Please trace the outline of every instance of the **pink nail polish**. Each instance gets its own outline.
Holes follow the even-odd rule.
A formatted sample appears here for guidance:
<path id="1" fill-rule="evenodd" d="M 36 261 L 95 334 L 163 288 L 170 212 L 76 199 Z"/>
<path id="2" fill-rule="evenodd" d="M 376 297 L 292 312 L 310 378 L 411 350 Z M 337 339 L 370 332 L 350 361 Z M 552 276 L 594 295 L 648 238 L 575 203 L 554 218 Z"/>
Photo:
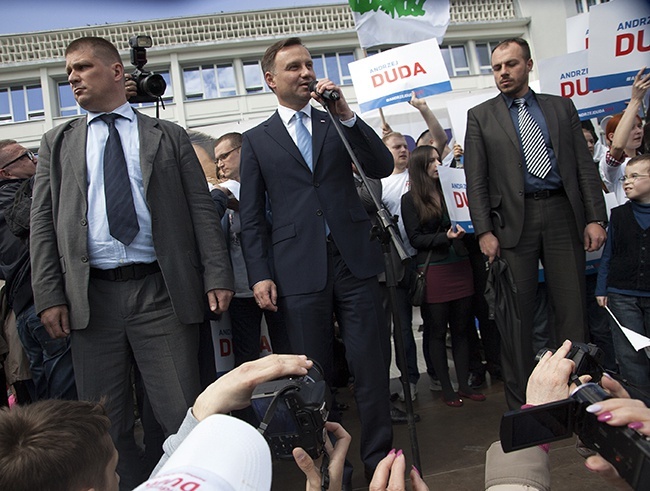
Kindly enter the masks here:
<path id="1" fill-rule="evenodd" d="M 611 412 L 607 411 L 598 416 L 597 419 L 600 422 L 605 422 L 611 420 L 613 416 Z"/>
<path id="2" fill-rule="evenodd" d="M 627 425 L 630 429 L 637 430 L 641 429 L 644 425 L 642 422 L 636 421 L 634 422 L 632 422 Z"/>
<path id="3" fill-rule="evenodd" d="M 403 453 L 402 449 L 399 449 L 397 452 L 396 457 L 398 457 L 402 455 L 403 455 Z"/>
<path id="4" fill-rule="evenodd" d="M 412 470 L 414 470 L 418 475 L 418 476 L 422 477 L 420 472 L 413 464 L 412 466 Z"/>
<path id="5" fill-rule="evenodd" d="M 392 455 L 395 454 L 396 450 L 397 449 L 392 448 L 394 449 L 391 449 L 389 453 L 388 454 L 388 455 Z"/>

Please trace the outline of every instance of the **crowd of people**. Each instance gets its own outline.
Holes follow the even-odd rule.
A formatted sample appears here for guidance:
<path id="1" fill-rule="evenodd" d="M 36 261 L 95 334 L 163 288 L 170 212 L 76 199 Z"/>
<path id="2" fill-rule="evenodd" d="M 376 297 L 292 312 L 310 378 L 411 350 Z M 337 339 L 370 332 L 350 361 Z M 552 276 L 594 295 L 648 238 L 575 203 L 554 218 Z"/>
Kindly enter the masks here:
<path id="1" fill-rule="evenodd" d="M 148 478 L 182 471 L 180 464 L 204 426 L 239 428 L 232 420 L 210 419 L 210 415 L 231 413 L 251 423 L 250 396 L 256 384 L 282 376 L 304 374 L 315 359 L 329 382 L 335 379 L 335 344 L 340 339 L 361 425 L 360 452 L 369 489 L 404 489 L 404 456 L 392 449 L 393 425 L 410 421 L 390 400 L 391 325 L 404 343 L 403 389 L 396 397 L 417 399 L 420 374 L 409 291 L 419 272 L 425 278 L 422 348 L 431 390 L 441 390 L 441 402 L 452 408 L 487 400 L 480 390 L 487 375 L 503 382 L 510 409 L 567 398 L 572 364 L 566 357 L 570 343 L 534 362 L 538 348 L 555 348 L 563 340 L 595 342 L 605 353 L 604 366 L 632 383 L 640 398 L 650 404 L 650 359 L 633 349 L 617 323 L 650 338 L 650 273 L 645 251 L 649 249 L 650 155 L 643 152 L 643 119 L 638 115 L 650 84 L 644 68 L 636 75 L 628 108 L 608 121 L 605 131 L 609 149 L 596 153 L 598 134 L 581 123 L 571 100 L 531 91 L 528 81 L 533 65 L 528 44 L 520 38 L 502 41 L 492 51 L 492 67 L 499 95 L 468 111 L 466 145 L 448 143 L 447 134 L 424 100 L 413 95 L 411 102 L 427 127 L 415 143 L 383 124 L 383 139 L 352 110 L 339 88 L 329 79 L 316 80 L 311 54 L 298 37 L 281 40 L 267 48 L 261 63 L 265 81 L 277 98 L 278 108 L 269 119 L 244 133 L 229 133 L 214 138 L 138 112 L 127 102 L 133 91 L 116 48 L 103 38 L 87 37 L 74 40 L 66 50 L 66 72 L 76 100 L 87 113 L 44 134 L 37 156 L 14 140 L 0 140 L 0 269 L 4 282 L 5 330 L 19 334 L 8 353 L 29 366 L 28 374 L 13 380 L 19 408 L 0 412 L 0 464 L 16 474 L 2 473 L 7 483 L 28 471 L 15 462 L 21 435 L 78 441 L 65 452 L 40 448 L 60 471 L 61 489 L 134 490 Z M 473 234 L 452 222 L 439 179 L 439 166 L 464 167 Z M 340 424 L 326 423 L 335 443 L 328 442 L 331 489 L 351 489 L 352 469 L 345 457 L 350 437 Z M 396 271 L 389 277 L 375 233 L 377 205 L 388 210 L 408 258 L 394 263 Z M 509 315 L 490 318 L 485 290 L 489 273 L 503 261 L 515 286 Z M 229 312 L 235 369 L 216 380 L 210 325 Z M 294 449 L 294 458 L 307 477 L 307 489 L 321 489 L 320 470 L 302 449 Z M 588 275 L 585 255 L 605 245 L 598 275 Z M 259 359 L 262 322 L 267 326 L 274 356 Z M 134 435 L 135 401 L 144 427 L 145 459 Z M 56 463 L 69 460 L 84 452 L 83 472 Z M 619 206 L 608 216 L 602 191 L 614 193 Z M 648 420 L 644 405 L 635 420 L 602 419 L 610 425 Z M 417 468 L 410 473 L 413 490 L 427 489 Z M 617 398 L 628 396 L 606 376 L 604 384 Z M 607 462 L 592 460 L 587 466 L 611 476 Z M 456 377 L 452 382 L 447 357 L 448 332 Z M 59 428 L 55 414 L 79 414 Z M 353 160 L 336 130 L 346 137 L 357 159 Z M 608 402 L 594 411 L 616 411 L 619 406 Z M 25 481 L 24 489 L 41 489 L 40 481 Z M 256 485 L 269 488 L 270 469 Z M 42 470 L 33 479 L 53 478 Z M 335 401 L 332 416 L 344 408 Z M 505 458 L 495 448 L 492 460 Z M 396 277 L 394 291 L 386 278 Z"/>

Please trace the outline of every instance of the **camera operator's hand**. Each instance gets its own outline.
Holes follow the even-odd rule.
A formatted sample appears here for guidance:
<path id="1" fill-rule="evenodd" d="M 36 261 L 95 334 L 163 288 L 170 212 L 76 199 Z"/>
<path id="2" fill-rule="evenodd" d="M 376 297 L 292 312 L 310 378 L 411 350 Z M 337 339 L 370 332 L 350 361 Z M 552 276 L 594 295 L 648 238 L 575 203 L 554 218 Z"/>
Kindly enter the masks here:
<path id="1" fill-rule="evenodd" d="M 532 405 L 539 405 L 565 399 L 569 396 L 569 392 L 570 388 L 568 384 L 570 376 L 575 369 L 575 364 L 573 360 L 565 358 L 571 348 L 571 341 L 565 340 L 561 347 L 557 349 L 555 353 L 548 351 L 543 355 L 529 378 L 526 390 L 526 403 Z"/>
<path id="2" fill-rule="evenodd" d="M 127 100 L 137 95 L 137 84 L 135 80 L 133 78 L 131 74 L 125 74 L 125 86 L 126 96 Z"/>
<path id="3" fill-rule="evenodd" d="M 249 406 L 252 393 L 255 387 L 261 383 L 292 375 L 302 376 L 307 374 L 309 369 L 313 366 L 313 362 L 304 355 L 281 355 L 273 354 L 254 361 L 245 363 L 222 376 L 205 389 L 197 398 L 192 409 L 193 416 L 200 421 L 213 414 L 224 414 Z"/>
<path id="4" fill-rule="evenodd" d="M 332 433 L 336 441 L 333 446 L 329 438 L 326 438 L 325 447 L 330 459 L 328 468 L 330 481 L 329 489 L 334 491 L 342 488 L 343 473 L 344 465 L 347 453 L 351 440 L 351 436 L 340 424 L 332 422 L 325 422 L 325 428 L 328 433 Z M 292 452 L 295 462 L 305 475 L 307 479 L 306 487 L 306 491 L 321 491 L 321 481 L 320 464 L 322 457 L 315 462 L 301 447 L 295 447 Z"/>
<path id="5" fill-rule="evenodd" d="M 369 491 L 406 491 L 405 476 L 405 470 L 406 464 L 405 457 L 401 450 L 397 452 L 393 449 L 386 457 L 379 462 L 374 473 L 369 487 Z M 421 477 L 418 471 L 413 467 L 410 473 L 411 485 L 413 491 L 429 491 L 428 487 Z"/>
<path id="6" fill-rule="evenodd" d="M 587 411 L 597 415 L 599 421 L 614 426 L 622 426 L 626 425 L 631 428 L 646 436 L 650 436 L 650 409 L 640 400 L 625 398 L 615 398 L 598 402 L 588 407 Z M 585 463 L 586 467 L 591 471 L 596 473 L 609 483 L 619 489 L 631 489 L 627 482 L 621 478 L 616 470 L 609 462 L 599 455 L 595 455 L 588 458 Z"/>

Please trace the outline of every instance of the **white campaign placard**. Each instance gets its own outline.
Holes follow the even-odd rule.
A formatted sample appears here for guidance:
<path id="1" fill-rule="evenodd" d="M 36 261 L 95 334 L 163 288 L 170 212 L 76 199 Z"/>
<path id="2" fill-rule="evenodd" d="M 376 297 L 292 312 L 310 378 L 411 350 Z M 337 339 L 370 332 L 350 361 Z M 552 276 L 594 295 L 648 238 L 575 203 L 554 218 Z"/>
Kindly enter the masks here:
<path id="1" fill-rule="evenodd" d="M 570 53 L 588 49 L 589 17 L 589 13 L 583 13 L 566 19 L 567 52 Z"/>
<path id="2" fill-rule="evenodd" d="M 592 6 L 589 15 L 590 32 L 588 53 L 589 83 L 591 90 L 605 89 L 615 87 L 632 85 L 636 73 L 644 66 L 650 66 L 650 2 L 646 0 L 615 0 L 603 4 Z"/>
<path id="3" fill-rule="evenodd" d="M 361 112 L 366 112 L 370 110 L 410 100 L 412 91 L 420 98 L 452 90 L 448 74 L 441 54 L 436 39 L 431 39 L 381 52 L 370 57 L 364 58 L 349 64 L 350 73 Z"/>
<path id="4" fill-rule="evenodd" d="M 453 225 L 459 225 L 468 233 L 474 233 L 474 228 L 470 216 L 467 197 L 465 175 L 464 170 L 455 168 L 438 166 L 438 174 L 450 219 Z"/>
<path id="5" fill-rule="evenodd" d="M 622 112 L 625 108 L 625 102 L 630 96 L 630 87 L 617 87 L 605 90 L 591 91 L 589 86 L 588 71 L 588 55 L 587 50 L 582 50 L 556 57 L 538 61 L 541 92 L 553 94 L 572 99 L 581 120 L 589 119 Z"/>
<path id="6" fill-rule="evenodd" d="M 467 114 L 468 110 L 494 97 L 499 94 L 498 89 L 493 89 L 483 93 L 463 98 L 451 100 L 447 102 L 447 107 L 453 134 L 457 142 L 464 146 L 465 137 L 467 122 Z"/>

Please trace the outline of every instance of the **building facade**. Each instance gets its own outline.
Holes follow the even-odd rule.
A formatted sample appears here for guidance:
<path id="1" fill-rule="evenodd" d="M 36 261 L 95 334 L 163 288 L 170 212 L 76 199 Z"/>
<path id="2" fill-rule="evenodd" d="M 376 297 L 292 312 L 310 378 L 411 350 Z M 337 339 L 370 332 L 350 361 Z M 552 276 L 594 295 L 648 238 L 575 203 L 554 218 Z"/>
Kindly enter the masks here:
<path id="1" fill-rule="evenodd" d="M 0 138 L 11 138 L 36 151 L 44 132 L 83 112 L 75 102 L 64 70 L 64 51 L 67 44 L 78 37 L 90 35 L 104 37 L 112 41 L 120 50 L 127 72 L 131 70 L 128 40 L 131 36 L 147 34 L 153 37 L 153 47 L 149 49 L 147 69 L 162 75 L 168 83 L 161 118 L 217 136 L 228 131 L 244 131 L 266 118 L 275 110 L 277 102 L 264 83 L 259 61 L 265 49 L 277 39 L 292 36 L 300 36 L 311 51 L 318 78 L 327 77 L 340 84 L 347 100 L 354 104 L 356 99 L 347 64 L 366 55 L 359 45 L 351 12 L 347 3 L 340 4 L 198 16 L 114 24 L 0 36 Z M 530 42 L 534 60 L 560 55 L 566 52 L 565 19 L 587 10 L 596 0 L 451 0 L 451 20 L 441 48 L 454 91 L 428 98 L 429 104 L 445 126 L 449 127 L 446 102 L 452 98 L 495 88 L 490 67 L 490 52 L 494 44 L 507 37 L 524 37 Z M 389 123 L 406 123 L 416 115 L 410 106 L 388 109 Z M 363 117 L 379 128 L 379 117 L 370 113 Z M 144 105 L 140 110 L 155 116 L 155 107 Z"/>

